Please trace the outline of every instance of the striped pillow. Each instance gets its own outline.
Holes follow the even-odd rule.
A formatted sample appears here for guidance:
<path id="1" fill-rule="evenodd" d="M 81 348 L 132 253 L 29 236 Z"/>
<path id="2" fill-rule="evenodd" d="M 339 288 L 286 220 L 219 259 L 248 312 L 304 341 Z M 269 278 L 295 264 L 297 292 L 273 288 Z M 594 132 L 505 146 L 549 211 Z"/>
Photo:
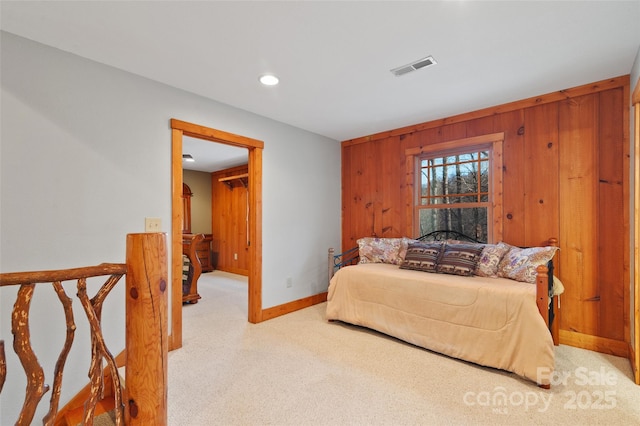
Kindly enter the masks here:
<path id="1" fill-rule="evenodd" d="M 434 243 L 419 243 L 409 243 L 405 256 L 400 268 L 428 272 L 436 272 L 436 267 L 443 243 L 440 242 Z"/>
<path id="2" fill-rule="evenodd" d="M 482 253 L 484 246 L 480 244 L 446 244 L 442 255 L 439 261 L 436 269 L 438 273 L 452 274 L 464 276 L 473 276 L 479 259 Z"/>

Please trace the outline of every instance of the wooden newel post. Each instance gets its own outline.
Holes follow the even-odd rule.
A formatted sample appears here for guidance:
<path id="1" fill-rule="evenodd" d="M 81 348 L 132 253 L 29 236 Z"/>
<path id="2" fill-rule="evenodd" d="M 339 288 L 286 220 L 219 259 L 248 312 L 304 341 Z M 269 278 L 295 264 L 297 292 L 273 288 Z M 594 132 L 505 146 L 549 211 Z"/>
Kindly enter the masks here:
<path id="1" fill-rule="evenodd" d="M 167 261 L 166 234 L 162 233 L 127 234 L 126 315 L 126 357 L 125 382 L 126 394 L 124 399 L 126 425 L 167 425 L 167 395 L 168 305 L 167 301 L 169 289 Z"/>

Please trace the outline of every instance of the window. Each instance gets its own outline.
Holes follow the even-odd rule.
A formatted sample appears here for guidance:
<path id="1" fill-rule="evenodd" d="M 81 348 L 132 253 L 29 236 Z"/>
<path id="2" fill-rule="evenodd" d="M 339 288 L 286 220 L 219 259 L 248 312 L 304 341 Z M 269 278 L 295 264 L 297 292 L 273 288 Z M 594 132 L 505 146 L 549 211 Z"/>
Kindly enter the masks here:
<path id="1" fill-rule="evenodd" d="M 502 145 L 504 137 L 503 133 L 493 134 L 406 149 L 407 161 L 411 170 L 408 169 L 407 186 L 411 192 L 413 210 L 411 214 L 412 234 L 418 236 L 437 230 L 454 230 L 482 241 L 490 242 L 502 240 Z"/>
<path id="2" fill-rule="evenodd" d="M 420 192 L 418 206 L 419 232 L 420 236 L 436 230 L 454 230 L 482 241 L 488 241 L 488 230 L 491 206 L 489 197 L 490 149 L 484 149 L 436 156 L 424 156 L 420 158 Z"/>

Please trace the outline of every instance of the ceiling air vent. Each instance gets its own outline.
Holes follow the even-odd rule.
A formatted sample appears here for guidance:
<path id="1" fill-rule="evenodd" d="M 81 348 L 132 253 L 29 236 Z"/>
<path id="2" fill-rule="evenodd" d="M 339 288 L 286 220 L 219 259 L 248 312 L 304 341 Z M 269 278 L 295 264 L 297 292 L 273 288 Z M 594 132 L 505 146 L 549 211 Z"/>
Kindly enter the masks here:
<path id="1" fill-rule="evenodd" d="M 433 65 L 437 63 L 431 55 L 427 57 L 423 58 L 406 65 L 390 70 L 396 77 L 401 76 L 413 71 Z"/>

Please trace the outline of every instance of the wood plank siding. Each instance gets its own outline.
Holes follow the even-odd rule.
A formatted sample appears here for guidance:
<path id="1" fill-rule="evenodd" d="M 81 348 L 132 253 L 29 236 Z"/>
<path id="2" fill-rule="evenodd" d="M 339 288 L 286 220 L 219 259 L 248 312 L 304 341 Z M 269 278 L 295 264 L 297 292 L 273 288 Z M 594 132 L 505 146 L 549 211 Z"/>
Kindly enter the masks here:
<path id="1" fill-rule="evenodd" d="M 600 350 L 612 342 L 628 342 L 629 270 L 629 134 L 629 76 L 623 76 L 503 105 L 342 142 L 343 249 L 353 247 L 358 239 L 365 236 L 400 237 L 413 227 L 411 184 L 406 177 L 412 174 L 405 152 L 432 144 L 503 132 L 503 188 L 502 239 L 510 244 L 524 246 L 541 245 L 551 237 L 558 237 L 560 246 L 556 273 L 567 288 L 561 299 L 560 327 L 564 343 Z M 625 345 L 615 345 L 616 355 L 626 356 Z"/>
<path id="2" fill-rule="evenodd" d="M 249 246 L 247 221 L 248 217 L 248 193 L 247 189 L 248 181 L 248 166 L 244 165 L 212 173 L 212 231 L 213 237 L 212 250 L 217 258 L 217 269 L 228 272 L 248 276 L 249 266 L 248 250 Z"/>

